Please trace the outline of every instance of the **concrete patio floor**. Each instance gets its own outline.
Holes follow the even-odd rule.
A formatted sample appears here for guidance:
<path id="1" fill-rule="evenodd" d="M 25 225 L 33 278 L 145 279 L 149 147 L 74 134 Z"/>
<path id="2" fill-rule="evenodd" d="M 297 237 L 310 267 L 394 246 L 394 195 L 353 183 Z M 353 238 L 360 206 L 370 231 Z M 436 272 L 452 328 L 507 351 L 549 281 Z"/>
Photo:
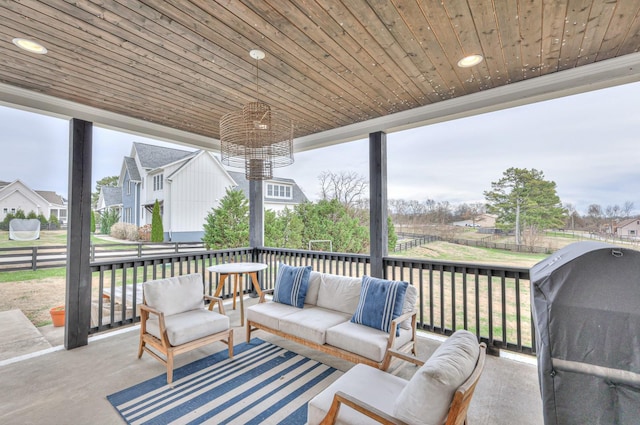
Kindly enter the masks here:
<path id="1" fill-rule="evenodd" d="M 44 337 L 55 347 L 20 357 L 0 361 L 0 385 L 2 395 L 0 405 L 0 424 L 122 424 L 123 420 L 107 400 L 106 396 L 164 373 L 163 366 L 147 354 L 137 360 L 138 325 L 91 337 L 88 345 L 72 350 L 62 349 L 63 328 L 41 327 Z M 475 393 L 468 416 L 470 424 L 513 425 L 542 425 L 542 407 L 537 380 L 537 369 L 531 358 L 524 358 L 531 363 L 499 357 L 487 356 L 486 366 Z M 354 365 L 258 330 L 255 336 L 345 371 Z M 176 358 L 176 368 L 208 355 L 226 349 L 224 344 L 217 343 L 185 354 Z M 439 338 L 420 334 L 418 351 L 421 358 L 428 358 L 440 343 Z M 246 329 L 239 327 L 239 313 L 228 306 L 227 311 L 235 328 L 234 339 L 236 344 L 244 342 Z M 408 378 L 416 371 L 415 367 L 407 365 L 398 369 L 398 374 Z M 246 298 L 246 304 L 250 305 L 257 300 Z"/>

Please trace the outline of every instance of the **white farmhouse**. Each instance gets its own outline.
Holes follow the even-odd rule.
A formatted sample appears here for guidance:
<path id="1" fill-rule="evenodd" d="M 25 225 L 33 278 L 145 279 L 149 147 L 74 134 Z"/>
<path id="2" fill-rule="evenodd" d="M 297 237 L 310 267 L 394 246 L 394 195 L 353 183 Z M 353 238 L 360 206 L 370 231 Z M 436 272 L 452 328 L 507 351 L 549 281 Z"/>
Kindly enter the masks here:
<path id="1" fill-rule="evenodd" d="M 52 216 L 57 218 L 59 222 L 63 226 L 67 224 L 67 201 L 60 195 L 52 191 L 33 190 L 18 179 L 12 182 L 8 182 L 0 181 L 0 221 L 4 219 L 8 213 L 15 214 L 18 210 L 22 210 L 26 215 L 33 211 L 37 215 L 41 214 L 49 221 Z"/>
<path id="2" fill-rule="evenodd" d="M 140 226 L 151 223 L 154 202 L 159 201 L 166 241 L 200 241 L 204 233 L 203 228 L 207 214 L 219 204 L 220 199 L 224 197 L 227 188 L 236 188 L 243 191 L 248 198 L 249 185 L 242 173 L 227 171 L 216 156 L 210 152 L 201 150 L 191 151 L 155 146 L 136 142 L 132 147 L 131 155 L 124 158 L 118 184 L 121 189 L 121 221 Z M 264 182 L 265 198 L 265 209 L 282 210 L 286 206 L 290 207 L 308 200 L 293 180 L 276 178 Z"/>

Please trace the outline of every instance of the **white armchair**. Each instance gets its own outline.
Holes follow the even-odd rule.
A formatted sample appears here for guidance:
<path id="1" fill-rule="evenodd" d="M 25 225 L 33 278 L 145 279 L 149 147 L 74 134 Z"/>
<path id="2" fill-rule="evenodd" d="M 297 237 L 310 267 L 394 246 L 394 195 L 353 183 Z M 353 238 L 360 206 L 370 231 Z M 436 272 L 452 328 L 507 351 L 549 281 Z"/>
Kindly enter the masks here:
<path id="1" fill-rule="evenodd" d="M 173 381 L 173 364 L 175 355 L 218 341 L 228 344 L 229 357 L 233 358 L 233 331 L 229 325 L 229 318 L 225 315 L 221 299 L 205 295 L 201 274 L 191 274 L 145 282 L 143 286 L 143 303 L 140 307 L 141 323 L 138 359 L 145 351 L 167 367 L 167 384 Z M 211 301 L 207 309 L 204 303 L 205 298 Z M 218 312 L 213 311 L 213 306 L 218 303 Z"/>

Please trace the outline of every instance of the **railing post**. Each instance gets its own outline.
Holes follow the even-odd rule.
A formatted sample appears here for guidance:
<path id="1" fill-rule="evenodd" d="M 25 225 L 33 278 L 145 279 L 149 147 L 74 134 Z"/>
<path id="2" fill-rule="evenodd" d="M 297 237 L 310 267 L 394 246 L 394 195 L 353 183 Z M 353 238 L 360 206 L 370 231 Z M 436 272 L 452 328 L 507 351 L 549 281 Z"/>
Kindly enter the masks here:
<path id="1" fill-rule="evenodd" d="M 142 257 L 142 243 L 138 243 L 138 258 Z"/>

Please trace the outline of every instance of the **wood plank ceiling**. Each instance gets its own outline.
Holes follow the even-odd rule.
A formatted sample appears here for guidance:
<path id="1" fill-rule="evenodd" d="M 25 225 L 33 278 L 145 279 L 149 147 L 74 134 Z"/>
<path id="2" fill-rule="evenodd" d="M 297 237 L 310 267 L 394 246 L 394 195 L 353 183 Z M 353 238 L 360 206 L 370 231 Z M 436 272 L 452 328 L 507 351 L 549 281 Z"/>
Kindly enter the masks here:
<path id="1" fill-rule="evenodd" d="M 120 114 L 218 139 L 220 117 L 257 97 L 288 113 L 294 121 L 296 138 L 453 98 L 640 51 L 640 2 L 601 0 L 445 0 L 301 0 L 297 1 L 269 0 L 168 0 L 47 0 L 4 0 L 0 2 L 0 82 Z M 15 36 L 40 42 L 49 50 L 47 55 L 26 54 L 11 43 Z M 474 68 L 460 68 L 455 64 L 465 55 L 479 53 L 486 59 Z M 247 52 L 255 47 L 266 51 L 266 57 L 259 65 L 259 88 L 256 93 L 256 63 Z"/>

